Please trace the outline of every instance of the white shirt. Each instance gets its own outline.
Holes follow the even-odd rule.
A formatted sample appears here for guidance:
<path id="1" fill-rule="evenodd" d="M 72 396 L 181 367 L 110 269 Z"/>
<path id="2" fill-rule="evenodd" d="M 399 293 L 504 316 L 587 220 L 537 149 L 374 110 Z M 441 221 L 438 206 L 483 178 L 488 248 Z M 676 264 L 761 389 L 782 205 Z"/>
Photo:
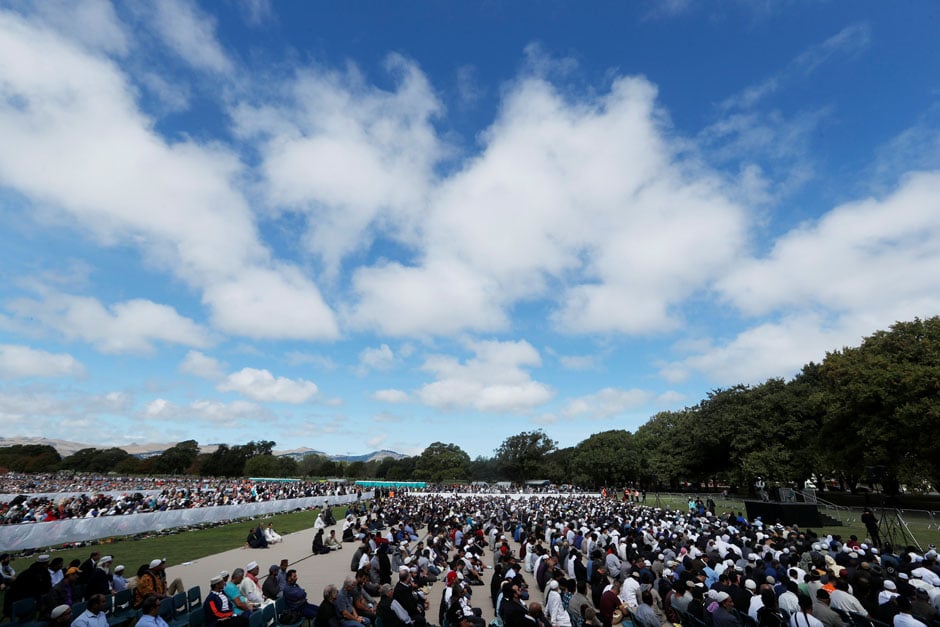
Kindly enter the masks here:
<path id="1" fill-rule="evenodd" d="M 805 614 L 798 611 L 791 616 L 790 621 L 790 627 L 824 627 L 824 624 L 818 619 L 811 614 Z"/>
<path id="2" fill-rule="evenodd" d="M 862 604 L 850 593 L 837 589 L 832 592 L 830 596 L 830 607 L 835 610 L 841 610 L 847 612 L 855 612 L 864 615 L 869 614 Z"/>
<path id="3" fill-rule="evenodd" d="M 894 617 L 893 622 L 894 627 L 925 627 L 925 623 L 915 619 L 912 615 L 900 613 Z"/>
<path id="4" fill-rule="evenodd" d="M 638 605 L 637 593 L 640 589 L 640 584 L 638 580 L 631 576 L 624 581 L 621 588 L 620 595 L 621 600 L 631 609 L 636 609 Z"/>

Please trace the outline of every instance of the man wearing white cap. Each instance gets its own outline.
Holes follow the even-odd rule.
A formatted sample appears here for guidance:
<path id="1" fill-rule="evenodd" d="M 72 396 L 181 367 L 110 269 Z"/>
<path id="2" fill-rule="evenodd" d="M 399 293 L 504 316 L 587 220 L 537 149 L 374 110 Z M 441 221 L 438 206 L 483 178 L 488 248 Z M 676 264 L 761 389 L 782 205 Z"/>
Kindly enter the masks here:
<path id="1" fill-rule="evenodd" d="M 719 591 L 717 597 L 718 607 L 712 612 L 712 620 L 714 627 L 740 627 L 741 623 L 732 611 L 734 604 L 733 597 L 724 591 Z"/>
<path id="2" fill-rule="evenodd" d="M 116 565 L 112 577 L 112 588 L 115 594 L 127 588 L 127 581 L 124 575 L 125 565 Z"/>
<path id="3" fill-rule="evenodd" d="M 238 587 L 240 592 L 251 604 L 262 605 L 268 604 L 274 601 L 269 599 L 265 599 L 258 582 L 257 576 L 259 572 L 259 565 L 254 560 L 246 564 L 245 575 Z"/>
<path id="4" fill-rule="evenodd" d="M 110 570 L 112 558 L 109 554 L 100 558 L 96 563 L 93 571 L 92 571 L 86 592 L 86 597 L 95 594 L 99 594 L 107 596 L 112 593 L 111 584 L 111 577 Z"/>
<path id="5" fill-rule="evenodd" d="M 897 587 L 894 581 L 886 579 L 883 585 L 883 590 L 878 593 L 878 604 L 881 605 L 888 602 L 893 598 L 898 596 Z"/>
<path id="6" fill-rule="evenodd" d="M 163 560 L 156 558 L 150 562 L 147 570 L 139 576 L 134 595 L 134 608 L 139 609 L 142 605 L 143 601 L 148 595 L 153 594 L 160 599 L 166 598 L 166 592 L 165 581 L 159 572 L 163 567 Z"/>

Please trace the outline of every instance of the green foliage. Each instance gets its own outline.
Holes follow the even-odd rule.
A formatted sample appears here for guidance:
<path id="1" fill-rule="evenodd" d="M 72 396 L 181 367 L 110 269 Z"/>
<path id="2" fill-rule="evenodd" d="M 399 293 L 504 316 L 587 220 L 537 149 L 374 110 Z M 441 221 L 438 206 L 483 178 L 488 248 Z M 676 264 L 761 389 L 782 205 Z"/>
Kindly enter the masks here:
<path id="1" fill-rule="evenodd" d="M 245 462 L 244 469 L 244 476 L 251 477 L 284 478 L 298 475 L 298 463 L 293 459 L 289 457 L 277 456 L 271 454 L 255 455 Z"/>
<path id="2" fill-rule="evenodd" d="M 165 451 L 154 459 L 152 468 L 154 473 L 161 474 L 183 474 L 193 465 L 199 454 L 199 444 L 194 440 L 187 440 L 178 443 Z"/>
<path id="3" fill-rule="evenodd" d="M 496 457 L 500 464 L 504 475 L 512 480 L 520 483 L 537 477 L 541 478 L 545 471 L 542 464 L 546 455 L 556 448 L 556 443 L 540 429 L 532 432 L 523 432 L 517 435 L 506 438 L 496 451 Z"/>
<path id="4" fill-rule="evenodd" d="M 113 448 L 101 449 L 90 448 L 82 449 L 62 460 L 58 468 L 80 472 L 104 473 L 111 472 L 120 464 L 132 456 L 122 449 Z"/>
<path id="5" fill-rule="evenodd" d="M 19 472 L 44 472 L 57 466 L 61 461 L 61 457 L 54 447 L 50 445 L 14 445 L 0 448 L 0 467 Z"/>
<path id="6" fill-rule="evenodd" d="M 573 479 L 578 483 L 596 488 L 606 485 L 623 485 L 640 477 L 640 462 L 633 436 L 630 432 L 623 430 L 611 430 L 592 435 L 577 446 L 572 458 Z"/>
<path id="7" fill-rule="evenodd" d="M 447 444 L 440 442 L 434 442 L 425 449 L 415 462 L 414 473 L 414 479 L 435 482 L 442 482 L 459 480 L 464 481 L 469 477 L 470 461 L 470 456 L 455 444 Z"/>

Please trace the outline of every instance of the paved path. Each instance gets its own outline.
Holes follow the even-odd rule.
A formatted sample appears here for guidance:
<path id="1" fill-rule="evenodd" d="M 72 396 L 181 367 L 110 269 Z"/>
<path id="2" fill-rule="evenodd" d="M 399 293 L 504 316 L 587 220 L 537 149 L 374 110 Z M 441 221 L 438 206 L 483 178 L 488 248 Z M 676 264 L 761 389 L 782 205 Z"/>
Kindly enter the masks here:
<path id="1" fill-rule="evenodd" d="M 324 587 L 330 583 L 341 586 L 345 577 L 353 574 L 349 568 L 357 543 L 343 543 L 344 548 L 324 555 L 312 555 L 311 548 L 314 531 L 309 529 L 285 535 L 282 542 L 265 549 L 239 548 L 167 568 L 168 581 L 180 577 L 187 589 L 196 585 L 201 586 L 204 599 L 209 589 L 209 579 L 223 570 L 231 571 L 239 567 L 243 568 L 251 561 L 256 561 L 260 567 L 259 579 L 266 575 L 270 565 L 279 563 L 281 559 L 288 559 L 292 568 L 297 570 L 298 584 L 306 590 L 309 602 L 319 605 Z M 494 616 L 489 590 L 489 582 L 493 571 L 488 569 L 484 578 L 485 585 L 473 587 L 473 605 L 483 610 L 483 617 L 489 622 Z M 427 614 L 430 623 L 437 624 L 438 609 L 444 583 L 439 581 L 431 586 L 430 599 L 431 606 Z M 524 573 L 530 587 L 531 599 L 542 601 L 540 594 L 531 575 Z M 492 565 L 492 553 L 487 549 L 482 559 L 484 563 Z M 341 525 L 332 527 L 341 536 Z M 516 543 L 510 542 L 518 556 L 518 547 Z M 397 575 L 393 572 L 393 583 L 397 581 Z M 330 528 L 324 533 L 328 537 Z"/>

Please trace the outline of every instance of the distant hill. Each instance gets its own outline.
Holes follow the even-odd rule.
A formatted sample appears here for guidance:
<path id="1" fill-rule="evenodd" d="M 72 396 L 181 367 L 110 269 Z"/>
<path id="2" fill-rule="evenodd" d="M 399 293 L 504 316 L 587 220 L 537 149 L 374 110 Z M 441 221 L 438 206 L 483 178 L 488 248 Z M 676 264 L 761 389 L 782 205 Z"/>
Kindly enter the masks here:
<path id="1" fill-rule="evenodd" d="M 62 457 L 66 457 L 86 448 L 111 448 L 106 444 L 91 444 L 39 437 L 0 437 L 0 447 L 19 445 L 48 445 L 54 447 Z M 312 454 L 325 456 L 334 461 L 345 461 L 349 462 L 379 460 L 387 457 L 391 457 L 397 460 L 407 456 L 393 451 L 384 450 L 358 455 L 340 455 L 332 454 L 306 447 L 273 451 L 274 455 L 291 457 L 299 461 L 306 455 Z M 176 443 L 148 443 L 144 444 L 116 446 L 139 458 L 146 458 L 159 455 L 165 450 L 171 447 Z M 215 451 L 220 443 L 200 445 L 200 453 L 210 453 Z"/>

